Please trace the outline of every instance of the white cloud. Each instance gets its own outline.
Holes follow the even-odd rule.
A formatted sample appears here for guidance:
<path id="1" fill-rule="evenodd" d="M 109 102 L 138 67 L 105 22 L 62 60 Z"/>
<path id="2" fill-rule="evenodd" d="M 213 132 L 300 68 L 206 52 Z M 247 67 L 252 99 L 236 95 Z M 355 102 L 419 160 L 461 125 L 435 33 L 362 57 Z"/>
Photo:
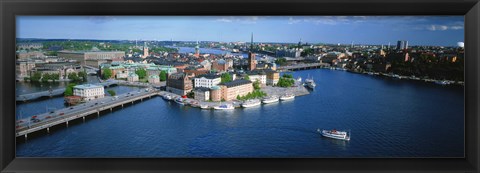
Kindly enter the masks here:
<path id="1" fill-rule="evenodd" d="M 222 17 L 218 19 L 217 19 L 214 21 L 228 23 L 234 22 L 238 22 L 244 24 L 256 24 L 260 17 L 256 16 L 245 16 L 239 17 L 230 16 L 226 17 Z"/>
<path id="2" fill-rule="evenodd" d="M 459 25 L 429 25 L 431 26 L 427 26 L 426 29 L 432 31 L 438 31 L 455 30 L 459 30 L 464 28 L 463 26 Z"/>

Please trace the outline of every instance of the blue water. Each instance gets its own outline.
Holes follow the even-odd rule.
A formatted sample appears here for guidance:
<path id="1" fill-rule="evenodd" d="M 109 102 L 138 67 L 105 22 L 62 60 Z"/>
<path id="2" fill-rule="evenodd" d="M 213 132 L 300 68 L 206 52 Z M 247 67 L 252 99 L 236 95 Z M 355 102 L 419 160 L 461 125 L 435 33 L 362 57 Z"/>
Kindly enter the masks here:
<path id="1" fill-rule="evenodd" d="M 464 157 L 464 103 L 463 86 L 443 86 L 421 82 L 377 77 L 340 71 L 318 69 L 294 72 L 295 77 L 300 76 L 304 79 L 312 75 L 317 84 L 317 89 L 307 96 L 297 97 L 293 100 L 254 108 L 225 111 L 202 110 L 195 108 L 179 106 L 173 102 L 168 102 L 158 97 L 109 113 L 93 118 L 82 123 L 58 130 L 48 135 L 39 136 L 17 144 L 17 156 L 22 157 L 196 157 L 414 157 Z M 318 128 L 351 130 L 351 141 L 342 141 L 324 138 L 314 131 Z"/>

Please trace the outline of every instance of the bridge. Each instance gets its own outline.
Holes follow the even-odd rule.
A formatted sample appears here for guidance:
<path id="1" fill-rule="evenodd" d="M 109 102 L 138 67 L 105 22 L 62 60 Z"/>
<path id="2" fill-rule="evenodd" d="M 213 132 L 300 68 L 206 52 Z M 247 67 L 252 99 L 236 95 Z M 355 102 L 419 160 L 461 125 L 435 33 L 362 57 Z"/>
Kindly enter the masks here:
<path id="1" fill-rule="evenodd" d="M 97 68 L 90 66 L 84 66 L 84 68 L 85 68 L 88 75 L 96 75 L 99 70 L 99 68 Z"/>
<path id="2" fill-rule="evenodd" d="M 330 65 L 326 63 L 310 63 L 306 64 L 298 64 L 294 65 L 284 66 L 277 67 L 277 70 L 280 71 L 295 71 L 302 70 L 313 69 L 320 68 L 329 67 Z"/>
<path id="3" fill-rule="evenodd" d="M 44 97 L 51 97 L 63 95 L 65 91 L 65 88 L 58 88 L 60 89 L 55 89 L 51 90 L 43 91 L 32 93 L 17 95 L 16 97 L 16 101 L 28 101 L 38 99 Z M 105 87 L 113 85 L 118 85 L 123 82 L 121 82 L 114 80 L 110 81 L 106 81 L 101 83 L 97 83 L 94 85 L 102 85 Z"/>
<path id="4" fill-rule="evenodd" d="M 100 112 L 107 110 L 113 111 L 114 108 L 119 107 L 123 107 L 127 104 L 133 104 L 137 101 L 142 101 L 149 98 L 160 95 L 159 91 L 152 89 L 148 91 L 141 91 L 118 95 L 118 97 L 114 97 L 108 96 L 104 98 L 95 100 L 82 104 L 75 106 L 41 114 L 34 117 L 36 118 L 29 117 L 21 119 L 16 122 L 16 137 L 25 136 L 23 137 L 27 138 L 28 134 L 46 129 L 49 134 L 50 127 L 62 124 L 64 124 L 68 127 L 69 120 L 70 121 L 82 118 L 84 121 L 86 117 L 90 115 L 95 115 L 100 116 Z"/>

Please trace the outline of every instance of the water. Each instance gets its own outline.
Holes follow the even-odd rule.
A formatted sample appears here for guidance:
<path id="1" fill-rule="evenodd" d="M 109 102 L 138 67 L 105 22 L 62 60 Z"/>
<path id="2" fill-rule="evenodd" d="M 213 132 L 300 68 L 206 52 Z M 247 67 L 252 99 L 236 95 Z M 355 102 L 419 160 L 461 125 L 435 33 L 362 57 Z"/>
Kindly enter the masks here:
<path id="1" fill-rule="evenodd" d="M 53 89 L 64 88 L 67 86 L 69 82 L 16 82 L 16 94 L 18 95 L 31 93 L 43 91 L 48 91 L 46 90 Z M 91 83 L 98 83 L 99 81 L 97 77 L 98 76 L 87 76 L 87 81 L 85 82 L 80 83 L 80 84 Z"/>
<path id="2" fill-rule="evenodd" d="M 295 77 L 301 76 L 304 80 L 308 75 L 316 81 L 318 87 L 310 95 L 297 97 L 294 100 L 253 108 L 224 111 L 202 110 L 197 108 L 183 107 L 173 102 L 168 102 L 158 97 L 94 118 L 82 123 L 58 130 L 51 134 L 29 139 L 24 143 L 17 144 L 17 156 L 22 157 L 196 157 L 464 157 L 464 104 L 463 87 L 455 86 L 443 86 L 422 82 L 384 78 L 331 70 L 317 69 L 293 72 Z M 342 129 L 351 130 L 351 141 L 341 141 L 321 137 L 316 131 L 317 128 L 328 129 Z"/>

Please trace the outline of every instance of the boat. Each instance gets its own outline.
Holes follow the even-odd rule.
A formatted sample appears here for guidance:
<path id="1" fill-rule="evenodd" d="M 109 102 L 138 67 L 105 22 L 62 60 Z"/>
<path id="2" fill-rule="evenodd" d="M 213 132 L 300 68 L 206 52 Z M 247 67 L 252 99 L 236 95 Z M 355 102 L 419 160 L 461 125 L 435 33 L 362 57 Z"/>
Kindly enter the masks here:
<path id="1" fill-rule="evenodd" d="M 174 100 L 176 103 L 177 103 L 181 105 L 185 105 L 184 101 L 183 103 L 184 100 L 180 97 Z"/>
<path id="2" fill-rule="evenodd" d="M 451 84 L 449 83 L 451 82 L 444 80 L 440 80 L 442 81 L 435 81 L 436 84 L 445 85 Z"/>
<path id="3" fill-rule="evenodd" d="M 257 106 L 261 104 L 262 103 L 258 100 L 256 99 L 254 100 L 248 100 L 243 103 L 242 102 L 242 107 L 246 108 L 251 107 Z"/>
<path id="4" fill-rule="evenodd" d="M 233 110 L 234 108 L 234 106 L 230 104 L 222 104 L 224 105 L 216 106 L 213 108 L 216 110 Z"/>
<path id="5" fill-rule="evenodd" d="M 164 95 L 163 98 L 166 100 L 172 100 L 172 96 L 168 95 Z"/>
<path id="6" fill-rule="evenodd" d="M 205 104 L 203 104 L 199 106 L 201 107 L 199 108 L 204 109 L 209 109 L 209 106 Z"/>
<path id="7" fill-rule="evenodd" d="M 305 83 L 307 86 L 308 87 L 312 89 L 314 89 L 316 87 L 316 83 L 314 82 L 313 78 L 307 79 L 309 78 L 305 79 Z"/>
<path id="8" fill-rule="evenodd" d="M 261 101 L 265 104 L 272 103 L 280 101 L 278 100 L 280 99 L 276 96 L 268 96 L 270 97 L 266 97 Z"/>
<path id="9" fill-rule="evenodd" d="M 239 53 L 239 49 L 232 49 L 232 53 Z"/>
<path id="10" fill-rule="evenodd" d="M 291 94 L 286 94 L 282 96 L 281 95 L 280 100 L 284 101 L 294 99 L 295 95 Z"/>
<path id="11" fill-rule="evenodd" d="M 302 82 L 302 78 L 300 77 L 298 77 L 297 80 L 298 82 Z"/>
<path id="12" fill-rule="evenodd" d="M 332 130 L 323 130 L 317 129 L 317 133 L 318 132 L 322 134 L 322 136 L 330 138 L 344 140 L 349 141 L 351 135 L 345 131 L 339 131 L 334 129 Z"/>

